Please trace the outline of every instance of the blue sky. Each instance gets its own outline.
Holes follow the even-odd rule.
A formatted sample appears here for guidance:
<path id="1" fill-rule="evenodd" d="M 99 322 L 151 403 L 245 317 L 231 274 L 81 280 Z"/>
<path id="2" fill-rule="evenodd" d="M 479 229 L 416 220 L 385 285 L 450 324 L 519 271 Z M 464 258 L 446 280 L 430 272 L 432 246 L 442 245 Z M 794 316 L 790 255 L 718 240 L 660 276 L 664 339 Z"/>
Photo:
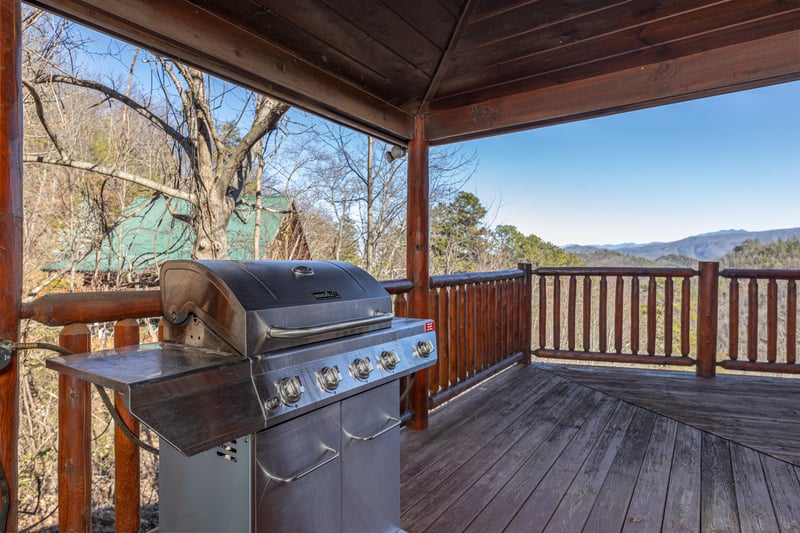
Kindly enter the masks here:
<path id="1" fill-rule="evenodd" d="M 727 229 L 759 230 L 800 226 L 800 81 L 759 89 L 464 143 L 465 150 L 476 150 L 480 161 L 476 174 L 465 187 L 492 210 L 491 225 L 512 224 L 525 234 L 534 234 L 556 244 L 598 244 L 676 240 L 691 235 Z"/>

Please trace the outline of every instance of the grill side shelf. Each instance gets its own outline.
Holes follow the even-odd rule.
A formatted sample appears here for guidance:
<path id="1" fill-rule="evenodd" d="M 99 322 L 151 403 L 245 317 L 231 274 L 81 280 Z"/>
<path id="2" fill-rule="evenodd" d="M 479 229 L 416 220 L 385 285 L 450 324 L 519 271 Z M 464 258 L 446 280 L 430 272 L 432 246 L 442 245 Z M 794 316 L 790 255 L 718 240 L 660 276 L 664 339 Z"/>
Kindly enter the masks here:
<path id="1" fill-rule="evenodd" d="M 241 435 L 262 429 L 266 425 L 262 406 L 252 381 L 250 359 L 229 354 L 167 343 L 152 343 L 133 347 L 59 357 L 47 360 L 47 367 L 114 390 L 123 395 L 132 414 L 183 453 L 192 455 Z"/>

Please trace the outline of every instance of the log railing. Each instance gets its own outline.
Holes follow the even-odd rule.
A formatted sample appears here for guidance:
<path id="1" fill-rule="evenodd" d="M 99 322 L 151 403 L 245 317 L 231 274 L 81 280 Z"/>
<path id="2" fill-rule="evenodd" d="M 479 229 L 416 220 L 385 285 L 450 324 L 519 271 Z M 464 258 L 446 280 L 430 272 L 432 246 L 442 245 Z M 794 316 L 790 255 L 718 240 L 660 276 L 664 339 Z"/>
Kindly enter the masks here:
<path id="1" fill-rule="evenodd" d="M 690 268 L 570 268 L 537 268 L 534 273 L 538 276 L 538 349 L 534 350 L 535 356 L 568 359 L 689 366 L 696 363 L 691 350 L 693 302 L 690 296 L 692 280 L 698 273 Z"/>
<path id="2" fill-rule="evenodd" d="M 720 272 L 717 262 L 700 262 L 698 270 L 683 268 L 538 268 L 534 272 L 538 277 L 535 290 L 538 303 L 534 308 L 538 325 L 538 348 L 532 352 L 538 357 L 643 364 L 695 366 L 698 375 L 711 378 L 718 367 L 734 370 L 783 373 L 800 373 L 797 357 L 797 282 L 800 278 L 800 271 L 727 269 Z"/>
<path id="3" fill-rule="evenodd" d="M 494 272 L 433 276 L 431 280 L 431 313 L 436 322 L 438 361 L 429 371 L 429 394 L 432 406 L 437 406 L 496 372 L 516 362 L 529 363 L 531 340 L 531 265 L 521 263 L 518 269 Z"/>
<path id="4" fill-rule="evenodd" d="M 432 369 L 429 381 L 429 408 L 439 404 L 491 374 L 517 361 L 528 362 L 530 350 L 531 292 L 531 265 L 521 265 L 519 270 L 431 277 L 432 318 L 436 321 L 439 364 Z M 73 353 L 91 350 L 90 332 L 86 324 L 115 321 L 115 348 L 138 344 L 140 329 L 137 319 L 150 319 L 161 315 L 160 295 L 158 291 L 60 294 L 45 296 L 22 305 L 21 316 L 51 326 L 64 326 L 60 335 L 60 345 Z M 58 457 L 59 489 L 59 526 L 61 531 L 89 531 L 91 516 L 91 389 L 89 383 L 66 375 L 59 375 L 59 453 Z M 137 531 L 139 526 L 140 463 L 139 450 L 120 430 L 115 429 L 115 509 L 116 531 Z M 414 285 L 409 280 L 393 280 L 382 283 L 393 298 L 394 314 L 407 317 L 408 304 L 407 295 Z M 137 433 L 138 424 L 115 394 L 116 408 L 128 427 Z"/>
<path id="5" fill-rule="evenodd" d="M 722 352 L 728 354 L 719 363 L 723 368 L 746 371 L 763 371 L 783 373 L 800 373 L 800 365 L 797 360 L 797 282 L 800 278 L 800 271 L 791 270 L 769 270 L 727 269 L 720 272 L 720 277 L 729 281 L 722 284 L 723 294 L 727 296 L 727 327 L 720 330 L 721 335 L 728 338 Z"/>

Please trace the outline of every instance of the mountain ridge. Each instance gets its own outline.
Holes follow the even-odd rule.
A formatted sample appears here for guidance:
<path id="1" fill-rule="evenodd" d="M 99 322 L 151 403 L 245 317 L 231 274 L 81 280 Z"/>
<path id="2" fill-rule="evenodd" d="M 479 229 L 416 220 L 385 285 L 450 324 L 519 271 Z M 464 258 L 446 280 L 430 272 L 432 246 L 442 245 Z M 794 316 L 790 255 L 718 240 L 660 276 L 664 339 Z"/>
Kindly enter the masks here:
<path id="1" fill-rule="evenodd" d="M 611 250 L 622 254 L 654 260 L 664 256 L 673 255 L 681 255 L 702 261 L 718 259 L 730 253 L 738 246 L 747 240 L 758 240 L 765 245 L 779 240 L 800 239 L 800 227 L 758 231 L 749 231 L 741 229 L 729 229 L 695 235 L 674 241 L 664 242 L 610 244 L 604 245 L 570 245 L 563 247 L 567 251 L 579 254 L 588 254 L 598 250 Z"/>

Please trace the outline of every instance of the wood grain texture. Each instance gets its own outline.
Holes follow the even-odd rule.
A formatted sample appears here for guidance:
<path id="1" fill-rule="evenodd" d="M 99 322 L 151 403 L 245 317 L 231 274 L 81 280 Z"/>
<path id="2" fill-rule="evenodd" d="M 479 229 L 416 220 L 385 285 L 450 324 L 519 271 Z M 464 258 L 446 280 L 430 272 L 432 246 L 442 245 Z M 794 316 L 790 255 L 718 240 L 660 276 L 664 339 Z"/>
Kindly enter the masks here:
<path id="1" fill-rule="evenodd" d="M 0 4 L 0 89 L 0 340 L 19 341 L 20 306 L 22 297 L 22 258 L 23 224 L 22 189 L 22 125 L 21 58 L 21 14 L 19 2 L 13 1 Z M 0 502 L 8 511 L 7 524 L 0 524 L 0 530 L 16 531 L 18 508 L 18 437 L 19 415 L 19 366 L 17 356 L 12 356 L 10 362 L 0 373 L 0 463 L 9 492 L 8 499 Z"/>
<path id="2" fill-rule="evenodd" d="M 699 414 L 690 427 L 674 415 L 683 405 L 698 406 L 710 401 L 712 411 L 719 407 L 713 380 L 697 378 L 691 373 L 649 372 L 627 369 L 532 364 L 527 367 L 515 366 L 431 414 L 429 432 L 402 434 L 402 526 L 412 532 L 469 531 L 582 532 L 611 531 L 793 531 L 800 527 L 800 468 L 738 442 L 754 424 L 764 442 L 779 441 L 794 429 L 781 427 L 784 420 L 759 422 L 766 417 L 742 416 L 736 420 L 736 433 L 726 438 L 715 434 L 714 416 Z M 748 378 L 759 395 L 767 395 L 779 380 Z M 701 386 L 686 391 L 675 385 L 686 378 Z M 640 400 L 650 395 L 663 407 L 659 410 Z M 752 397 L 744 395 L 740 401 L 752 407 Z M 666 391 L 675 392 L 666 402 Z M 792 447 L 783 443 L 784 453 Z M 661 385 L 653 384 L 660 375 Z"/>
<path id="3" fill-rule="evenodd" d="M 58 494 L 59 502 L 58 513 L 60 530 L 69 533 L 79 533 L 91 530 L 91 391 L 89 383 L 65 374 L 59 374 L 59 382 L 58 481 Z M 59 338 L 59 345 L 75 354 L 90 351 L 90 336 L 88 328 L 82 324 L 74 324 L 63 328 Z"/>
<path id="4" fill-rule="evenodd" d="M 717 375 L 713 380 L 700 379 L 686 372 L 557 365 L 545 365 L 548 370 L 604 393 L 635 404 L 694 427 L 736 442 L 800 466 L 800 384 L 796 378 L 789 377 L 771 378 L 756 376 Z"/>
<path id="5" fill-rule="evenodd" d="M 140 518 L 140 453 L 139 446 L 128 438 L 119 427 L 114 428 L 114 481 L 115 531 L 120 533 L 139 530 Z M 115 347 L 133 346 L 139 344 L 139 336 L 140 328 L 138 322 L 132 318 L 116 322 L 114 329 L 114 341 Z M 125 402 L 118 392 L 114 393 L 114 404 L 119 414 L 121 419 L 133 434 L 138 436 L 140 426 L 138 420 L 125 408 Z"/>

